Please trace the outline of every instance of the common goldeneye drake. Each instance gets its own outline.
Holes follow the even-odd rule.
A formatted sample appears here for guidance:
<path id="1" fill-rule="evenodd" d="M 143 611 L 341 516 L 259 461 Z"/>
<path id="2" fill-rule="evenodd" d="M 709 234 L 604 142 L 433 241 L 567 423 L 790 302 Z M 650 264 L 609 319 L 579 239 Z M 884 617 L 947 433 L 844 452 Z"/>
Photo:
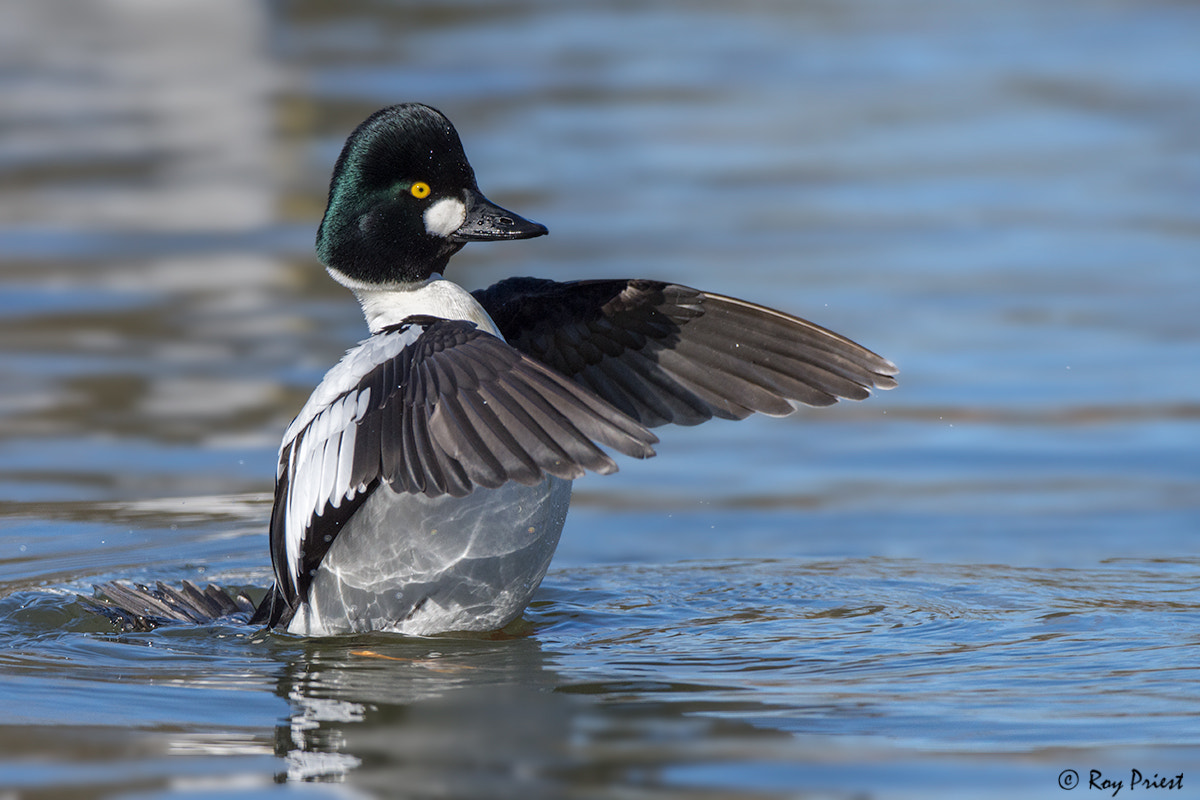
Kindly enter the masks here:
<path id="1" fill-rule="evenodd" d="M 328 273 L 357 296 L 372 334 L 329 371 L 285 433 L 280 451 L 269 541 L 276 582 L 250 621 L 313 636 L 379 630 L 418 635 L 501 629 L 522 613 L 547 571 L 567 515 L 572 481 L 590 471 L 609 474 L 618 468 L 602 447 L 636 458 L 651 457 L 657 438 L 647 429 L 669 423 L 694 425 L 712 418 L 742 419 L 756 412 L 782 417 L 799 405 L 822 406 L 895 386 L 895 365 L 850 340 L 802 319 L 745 301 L 655 280 L 557 281 L 514 277 L 473 293 L 442 277 L 450 258 L 468 242 L 534 238 L 548 229 L 492 203 L 481 194 L 455 128 L 442 113 L 414 102 L 380 109 L 352 132 L 334 167 L 327 208 L 317 236 L 317 252 Z"/>

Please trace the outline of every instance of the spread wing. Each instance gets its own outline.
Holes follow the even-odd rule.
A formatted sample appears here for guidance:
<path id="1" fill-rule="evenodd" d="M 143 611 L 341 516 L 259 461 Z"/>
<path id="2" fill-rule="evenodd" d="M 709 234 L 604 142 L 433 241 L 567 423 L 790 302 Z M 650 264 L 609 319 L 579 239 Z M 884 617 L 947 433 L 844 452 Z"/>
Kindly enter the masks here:
<path id="1" fill-rule="evenodd" d="M 648 280 L 596 280 L 564 283 L 532 278 L 511 278 L 474 293 L 510 344 L 587 388 L 648 428 L 669 423 L 693 425 L 712 418 L 742 419 L 755 412 L 778 416 L 790 413 L 797 405 L 824 406 L 843 398 L 861 400 L 873 389 L 893 389 L 897 370 L 892 363 L 848 339 L 805 320 L 755 304 L 678 285 Z"/>
<path id="2" fill-rule="evenodd" d="M 386 329 L 353 350 L 329 372 L 287 432 L 281 449 L 270 535 L 276 577 L 275 610 L 262 611 L 274 625 L 290 606 L 306 595 L 311 573 L 320 563 L 340 529 L 375 485 L 382 481 L 398 492 L 464 496 L 477 486 L 495 488 L 511 480 L 532 486 L 550 475 L 574 480 L 589 470 L 606 474 L 617 466 L 598 444 L 641 458 L 653 455 L 654 434 L 584 389 L 469 322 L 413 316 L 400 325 Z"/>

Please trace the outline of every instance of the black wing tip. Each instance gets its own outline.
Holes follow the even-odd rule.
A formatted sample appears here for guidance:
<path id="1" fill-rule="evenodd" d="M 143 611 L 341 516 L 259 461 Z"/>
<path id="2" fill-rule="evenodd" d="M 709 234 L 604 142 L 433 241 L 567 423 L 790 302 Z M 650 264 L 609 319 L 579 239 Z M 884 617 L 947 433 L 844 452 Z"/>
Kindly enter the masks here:
<path id="1" fill-rule="evenodd" d="M 862 387 L 862 392 L 847 396 L 843 399 L 862 400 L 866 399 L 875 391 L 890 391 L 898 386 L 897 376 L 899 372 L 898 367 L 891 361 L 878 355 L 871 351 L 856 345 L 866 357 L 859 360 L 862 367 L 866 374 L 857 377 L 853 380 Z"/>
<path id="2" fill-rule="evenodd" d="M 865 399 L 873 391 L 890 391 L 898 386 L 899 369 L 895 363 L 872 352 L 863 348 L 872 358 L 872 362 L 866 365 L 870 372 L 870 383 L 865 385 L 866 395 L 860 399 Z"/>
<path id="3" fill-rule="evenodd" d="M 875 390 L 886 391 L 892 390 L 898 386 L 898 380 L 894 377 L 898 372 L 893 372 L 889 374 L 879 374 L 874 380 L 873 384 L 870 388 Z"/>
<path id="4" fill-rule="evenodd" d="M 869 366 L 877 377 L 876 387 L 881 388 L 894 388 L 896 384 L 896 377 L 900 371 L 898 366 L 892 361 L 869 350 L 863 349 L 872 356 L 873 362 Z M 881 384 L 890 384 L 885 386 Z"/>
<path id="5" fill-rule="evenodd" d="M 754 413 L 783 417 L 801 406 L 829 406 L 842 399 L 864 401 L 875 391 L 896 388 L 897 365 L 845 337 L 799 317 L 758 304 L 673 283 L 632 279 L 564 282 L 525 278 L 507 279 L 477 295 L 512 345 L 593 392 L 646 428 L 666 424 L 694 425 L 713 418 L 742 419 Z M 746 348 L 737 354 L 729 349 L 731 343 Z"/>
<path id="6" fill-rule="evenodd" d="M 814 407 L 825 407 L 834 405 L 843 399 L 858 402 L 869 399 L 875 391 L 889 391 L 899 386 L 896 377 L 899 371 L 893 363 L 885 359 L 879 358 L 879 363 L 864 365 L 869 374 L 857 376 L 851 379 L 852 385 L 845 386 L 835 391 L 830 389 L 818 390 L 806 398 L 786 397 L 789 403 Z"/>

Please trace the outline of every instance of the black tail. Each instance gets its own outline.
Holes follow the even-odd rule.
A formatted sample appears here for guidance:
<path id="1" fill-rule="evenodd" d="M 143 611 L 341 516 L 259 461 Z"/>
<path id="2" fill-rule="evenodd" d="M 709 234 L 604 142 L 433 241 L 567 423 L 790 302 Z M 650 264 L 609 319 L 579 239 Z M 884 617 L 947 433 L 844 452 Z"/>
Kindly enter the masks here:
<path id="1" fill-rule="evenodd" d="M 250 624 L 259 616 L 250 597 L 241 591 L 232 594 L 227 590 L 211 584 L 202 590 L 191 582 L 185 580 L 180 591 L 159 582 L 152 588 L 140 585 L 128 586 L 114 582 L 106 583 L 97 587 L 101 596 L 89 597 L 78 596 L 85 607 L 106 617 L 125 631 L 145 631 L 169 624 L 204 624 L 222 621 Z M 268 604 L 274 592 L 271 592 L 259 607 L 259 612 Z"/>
<path id="2" fill-rule="evenodd" d="M 248 623 L 255 625 L 264 625 L 270 628 L 286 627 L 291 620 L 295 610 L 285 600 L 276 583 L 271 588 L 258 606 Z"/>

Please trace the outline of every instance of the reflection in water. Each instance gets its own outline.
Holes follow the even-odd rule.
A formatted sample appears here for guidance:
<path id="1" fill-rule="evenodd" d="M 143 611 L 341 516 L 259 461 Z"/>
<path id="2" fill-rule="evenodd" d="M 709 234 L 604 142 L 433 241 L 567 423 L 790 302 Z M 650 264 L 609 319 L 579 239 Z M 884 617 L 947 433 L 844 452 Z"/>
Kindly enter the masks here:
<path id="1" fill-rule="evenodd" d="M 622 681 L 617 672 L 607 681 L 570 682 L 536 640 L 525 635 L 514 638 L 406 640 L 378 637 L 305 644 L 304 653 L 287 667 L 277 690 L 289 699 L 292 714 L 275 739 L 290 779 L 339 778 L 356 787 L 385 794 L 399 786 L 415 796 L 508 797 L 560 797 L 567 787 L 658 786 L 663 769 L 751 755 L 761 759 L 778 758 L 786 751 L 787 734 L 720 716 L 751 712 L 766 720 L 771 708 L 749 701 L 716 703 L 698 696 L 696 700 L 654 700 L 654 681 Z M 686 696 L 687 687 L 663 685 L 662 690 Z"/>
<path id="2" fill-rule="evenodd" d="M 387 635 L 305 642 L 275 635 L 268 637 L 283 668 L 276 692 L 290 701 L 290 720 L 277 731 L 277 750 L 293 778 L 341 778 L 371 791 L 404 784 L 416 792 L 476 796 L 488 786 L 560 797 L 564 786 L 653 787 L 700 780 L 755 785 L 756 777 L 730 765 L 748 761 L 764 766 L 763 791 L 785 790 L 778 782 L 829 778 L 816 763 L 845 764 L 863 759 L 888 766 L 873 780 L 922 782 L 922 772 L 899 767 L 906 749 L 969 752 L 991 747 L 1010 754 L 1007 770 L 1016 784 L 1036 780 L 1041 758 L 1089 724 L 1088 742 L 1111 748 L 1131 739 L 1186 738 L 1193 721 L 1172 713 L 1180 680 L 1186 680 L 1187 645 L 1173 644 L 1200 607 L 1187 565 L 1123 564 L 1087 573 L 1086 589 L 1072 570 L 966 567 L 871 559 L 863 561 L 695 562 L 660 568 L 600 568 L 552 574 L 545 600 L 531 611 L 533 630 L 488 638 L 398 639 Z M 1052 689 L 1061 719 L 1029 714 L 1028 692 Z M 1129 716 L 1127 694 L 1136 687 L 1141 717 Z M 1102 720 L 1119 717 L 1120 728 L 1102 729 Z M 942 770 L 954 764 L 927 754 Z"/>
<path id="3" fill-rule="evenodd" d="M 354 783 L 377 788 L 404 785 L 415 791 L 430 791 L 452 774 L 463 782 L 492 781 L 485 773 L 525 775 L 531 757 L 559 761 L 552 753 L 567 743 L 569 709 L 551 690 L 557 683 L 536 640 L 526 637 L 406 640 L 387 635 L 305 642 L 303 651 L 282 673 L 277 692 L 291 703 L 290 720 L 277 736 L 291 778 L 331 777 L 356 769 Z M 397 761 L 388 754 L 404 754 Z"/>

